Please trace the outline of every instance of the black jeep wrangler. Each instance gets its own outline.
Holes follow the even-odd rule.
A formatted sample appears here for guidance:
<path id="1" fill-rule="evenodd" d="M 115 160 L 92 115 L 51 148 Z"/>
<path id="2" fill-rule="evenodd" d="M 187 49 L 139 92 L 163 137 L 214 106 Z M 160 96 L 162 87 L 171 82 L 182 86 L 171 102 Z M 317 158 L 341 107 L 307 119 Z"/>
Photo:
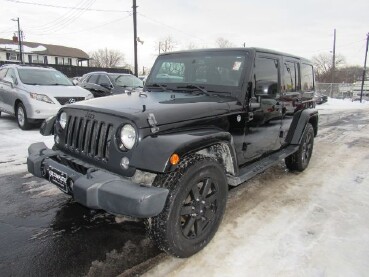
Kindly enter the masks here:
<path id="1" fill-rule="evenodd" d="M 148 78 L 143 92 L 136 92 L 90 100 L 63 107 L 54 118 L 45 121 L 41 128 L 42 135 L 54 135 L 56 145 L 49 150 L 44 143 L 36 143 L 29 146 L 28 170 L 36 176 L 47 179 L 84 206 L 94 209 L 102 209 L 110 213 L 148 219 L 151 236 L 161 249 L 177 257 L 188 257 L 204 248 L 217 231 L 226 207 L 228 186 L 236 186 L 284 159 L 288 169 L 302 171 L 307 167 L 313 151 L 313 142 L 318 130 L 318 112 L 307 102 L 297 110 L 288 113 L 288 100 L 283 96 L 293 92 L 303 93 L 314 90 L 314 73 L 312 64 L 307 60 L 291 55 L 263 49 L 249 48 L 186 51 L 162 54 L 157 59 Z"/>

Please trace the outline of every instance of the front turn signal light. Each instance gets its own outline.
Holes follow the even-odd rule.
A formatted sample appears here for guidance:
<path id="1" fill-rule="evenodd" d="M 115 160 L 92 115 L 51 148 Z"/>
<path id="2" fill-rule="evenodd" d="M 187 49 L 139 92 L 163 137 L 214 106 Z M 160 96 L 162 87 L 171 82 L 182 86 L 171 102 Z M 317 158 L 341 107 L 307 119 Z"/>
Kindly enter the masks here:
<path id="1" fill-rule="evenodd" d="M 179 163 L 180 159 L 178 154 L 175 153 L 171 155 L 170 160 L 171 165 L 177 165 Z"/>

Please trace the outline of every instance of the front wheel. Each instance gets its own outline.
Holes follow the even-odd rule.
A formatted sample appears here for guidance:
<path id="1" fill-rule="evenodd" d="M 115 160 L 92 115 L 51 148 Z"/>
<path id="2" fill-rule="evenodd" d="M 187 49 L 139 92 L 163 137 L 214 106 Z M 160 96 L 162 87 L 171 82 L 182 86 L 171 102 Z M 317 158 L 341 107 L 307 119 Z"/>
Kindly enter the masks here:
<path id="1" fill-rule="evenodd" d="M 314 131 L 313 126 L 309 123 L 308 122 L 304 131 L 300 145 L 298 151 L 291 155 L 286 158 L 285 159 L 285 163 L 288 169 L 292 170 L 296 170 L 301 172 L 306 169 L 309 163 L 310 159 L 312 155 L 314 140 Z"/>
<path id="2" fill-rule="evenodd" d="M 23 104 L 21 103 L 19 103 L 16 108 L 16 115 L 18 126 L 23 130 L 27 130 L 31 128 L 31 124 L 30 124 L 28 119 L 26 110 Z"/>
<path id="3" fill-rule="evenodd" d="M 225 210 L 228 190 L 227 182 L 224 169 L 219 163 L 212 159 L 198 155 L 193 155 L 184 159 L 177 169 L 177 170 L 165 176 L 158 177 L 161 180 L 156 180 L 156 185 L 160 185 L 168 188 L 169 192 L 165 206 L 161 214 L 151 219 L 151 224 L 150 235 L 153 240 L 161 249 L 174 256 L 183 258 L 188 257 L 198 252 L 208 244 L 215 234 L 220 224 Z"/>

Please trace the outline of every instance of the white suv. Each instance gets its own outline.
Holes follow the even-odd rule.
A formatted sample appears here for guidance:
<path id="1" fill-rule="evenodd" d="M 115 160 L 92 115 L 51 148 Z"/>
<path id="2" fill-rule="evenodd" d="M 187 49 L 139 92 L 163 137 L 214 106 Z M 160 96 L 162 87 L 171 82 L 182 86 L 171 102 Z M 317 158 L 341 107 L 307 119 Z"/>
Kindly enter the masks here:
<path id="1" fill-rule="evenodd" d="M 79 101 L 93 98 L 93 95 L 88 91 L 78 86 L 76 86 L 62 73 L 52 68 L 15 65 L 5 65 L 0 68 L 0 114 L 3 112 L 15 115 L 20 128 L 24 130 L 29 129 L 33 123 L 37 123 L 51 116 L 55 115 L 62 105 L 69 104 Z"/>

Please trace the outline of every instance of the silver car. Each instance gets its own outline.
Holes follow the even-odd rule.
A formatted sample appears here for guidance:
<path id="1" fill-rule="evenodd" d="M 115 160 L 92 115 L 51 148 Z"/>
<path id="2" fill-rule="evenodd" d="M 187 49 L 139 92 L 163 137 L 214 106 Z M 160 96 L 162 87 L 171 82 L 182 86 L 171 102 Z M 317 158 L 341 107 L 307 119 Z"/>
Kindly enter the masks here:
<path id="1" fill-rule="evenodd" d="M 5 65 L 0 68 L 0 114 L 3 112 L 15 115 L 20 128 L 24 130 L 29 129 L 33 123 L 37 123 L 51 116 L 55 115 L 62 105 L 69 104 L 79 101 L 93 98 L 93 95 L 88 91 L 78 86 L 76 86 L 64 75 L 60 72 L 52 68 L 15 65 Z"/>

